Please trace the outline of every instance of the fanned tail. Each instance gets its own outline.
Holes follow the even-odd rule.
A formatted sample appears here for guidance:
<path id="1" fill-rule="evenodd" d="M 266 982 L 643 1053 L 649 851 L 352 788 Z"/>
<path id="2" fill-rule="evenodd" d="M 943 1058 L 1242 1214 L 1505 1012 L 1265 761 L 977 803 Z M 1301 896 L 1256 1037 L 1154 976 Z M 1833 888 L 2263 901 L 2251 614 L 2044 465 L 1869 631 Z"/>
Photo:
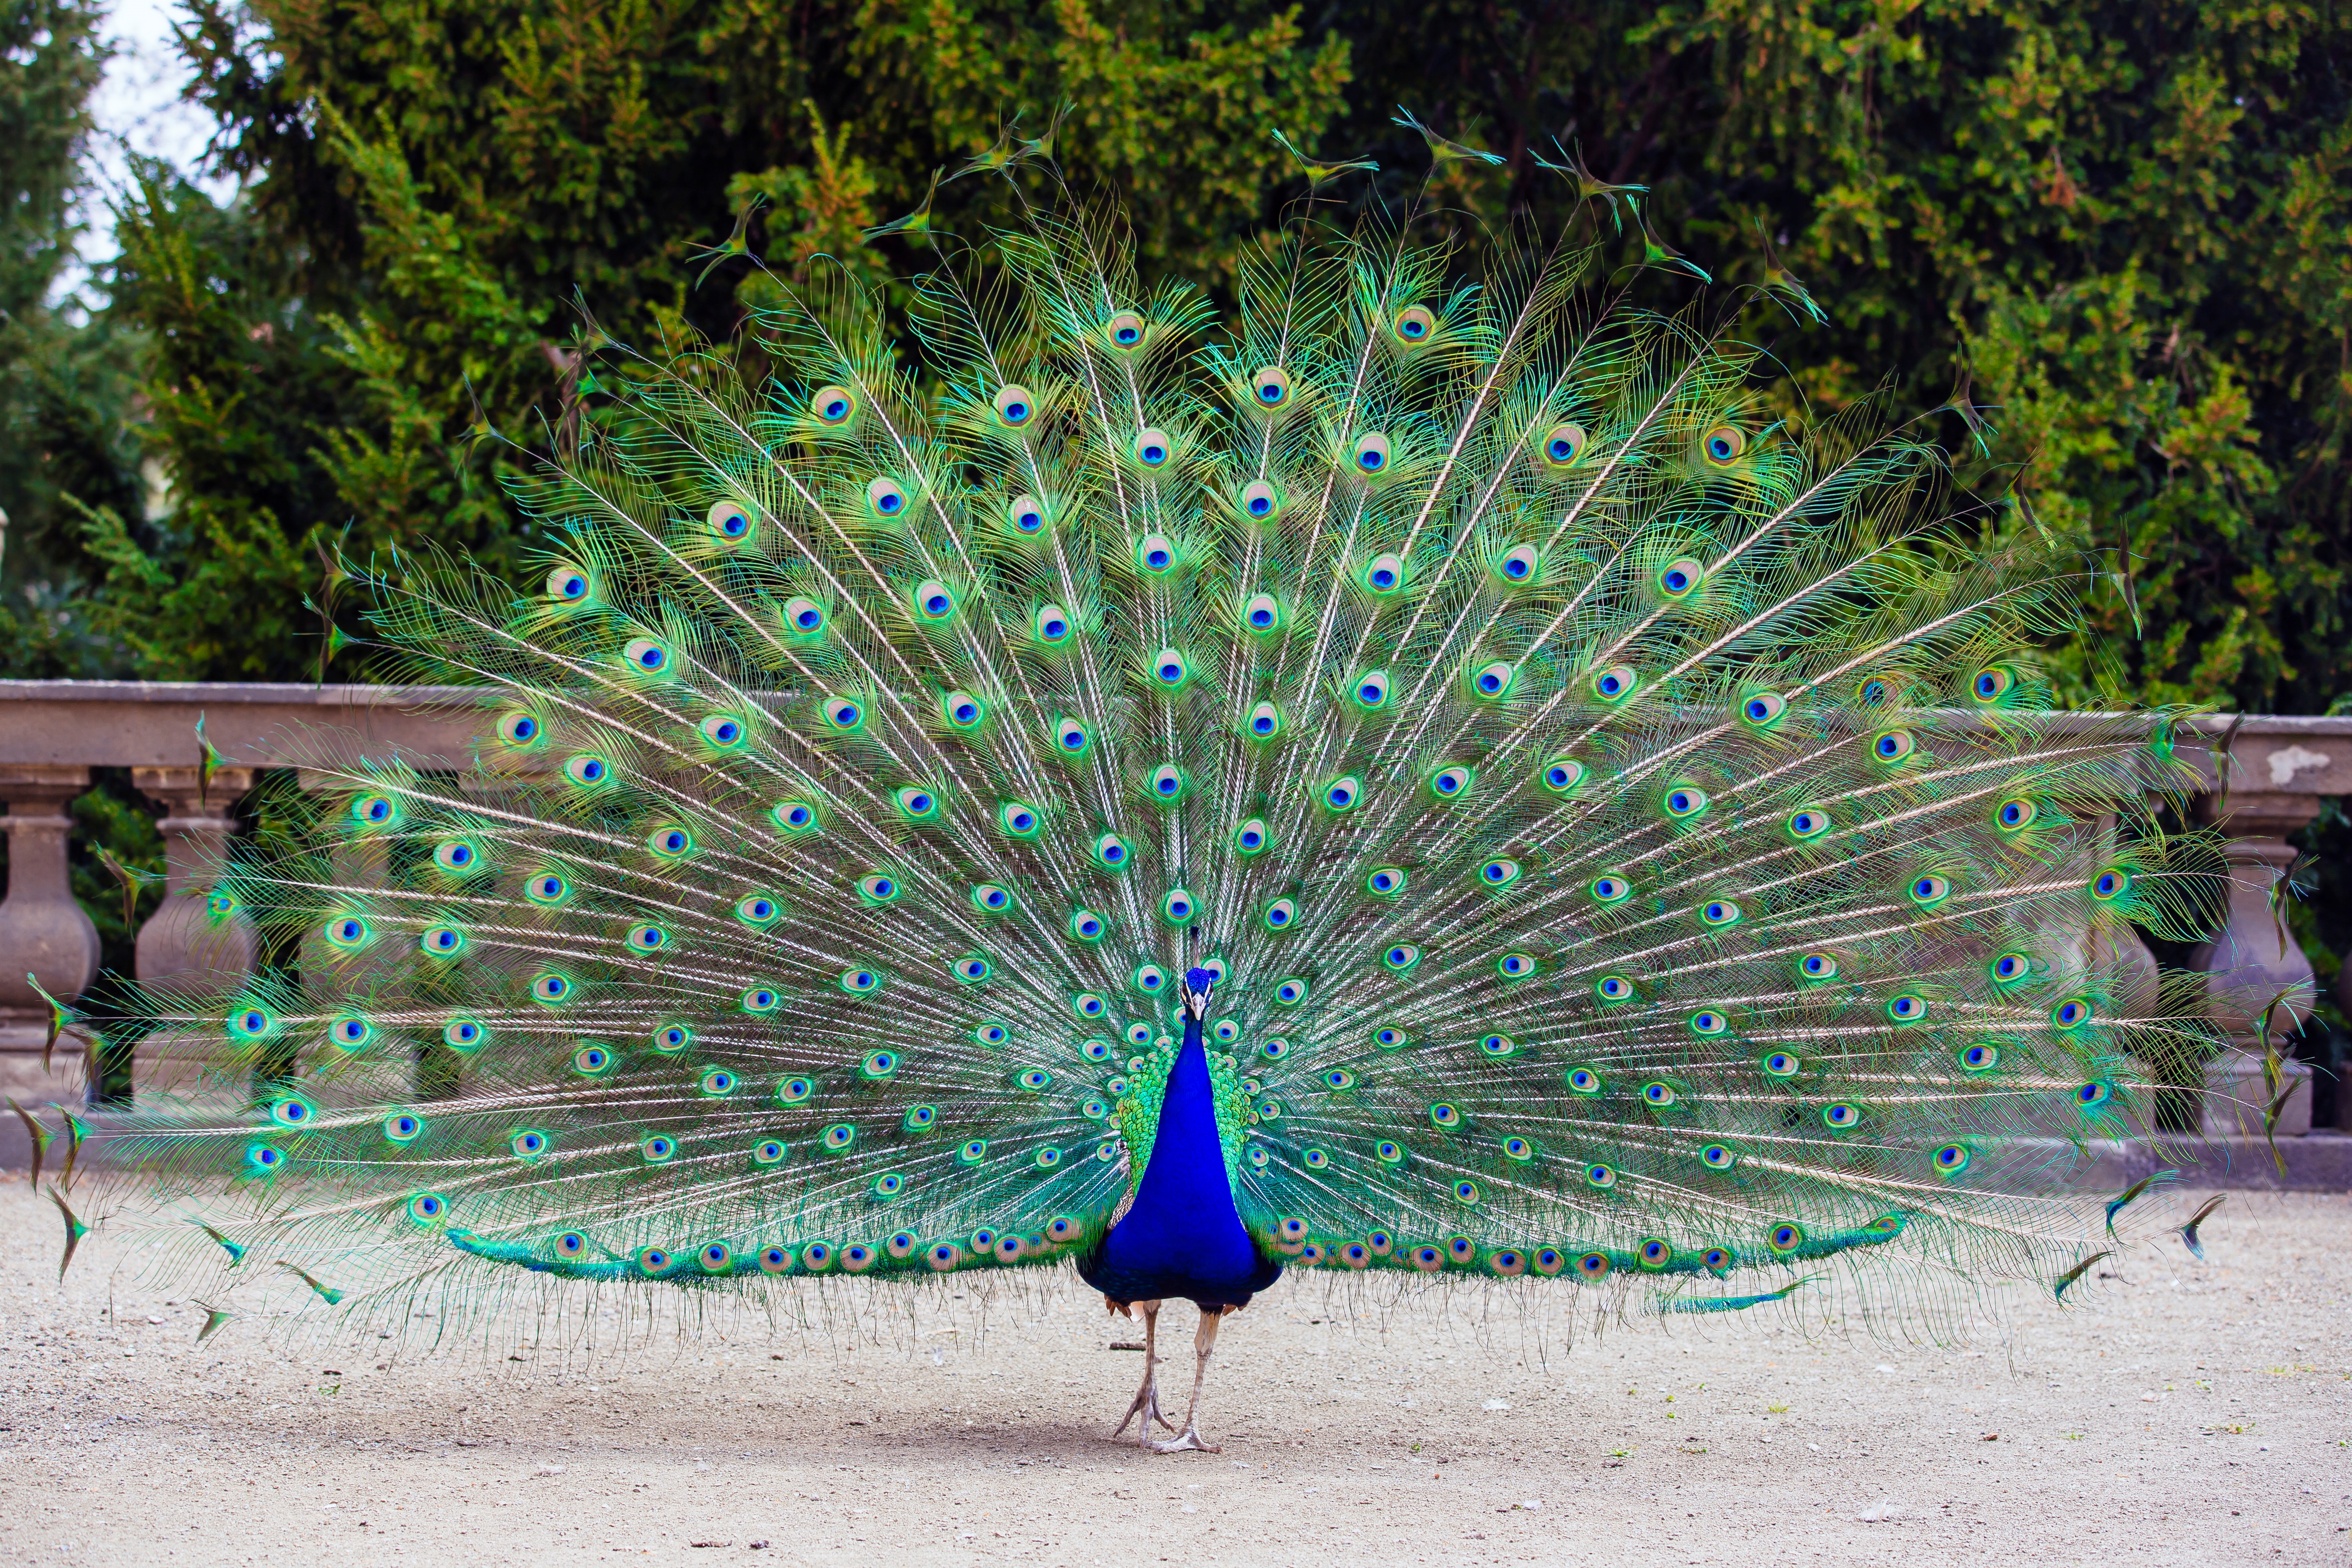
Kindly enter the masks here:
<path id="1" fill-rule="evenodd" d="M 329 1305 L 437 1281 L 478 1300 L 529 1272 L 608 1282 L 946 1271 L 1054 1261 L 1098 1242 L 1141 1169 L 1173 1057 L 1175 977 L 1197 964 L 1219 977 L 1212 1067 L 1228 1177 L 1261 1248 L 1297 1266 L 1562 1276 L 1705 1313 L 1785 1299 L 1828 1261 L 1893 1310 L 1994 1273 L 2047 1278 L 2092 1239 L 2097 1206 L 2047 1194 L 2051 1142 L 2149 1127 L 2152 1087 L 2211 1037 L 2189 997 L 2117 966 L 2134 930 L 2193 935 L 2223 874 L 2210 837 L 2168 833 L 2158 811 L 2193 785 L 2167 716 L 2057 713 L 2031 649 L 2074 614 L 2074 581 L 2045 561 L 1979 552 L 1928 436 L 1852 415 L 1800 433 L 1753 393 L 1754 354 L 1679 319 L 1595 305 L 1586 250 L 1515 249 L 1477 282 L 1399 226 L 1287 230 L 1237 260 L 1238 317 L 1221 330 L 1198 290 L 1142 284 L 1111 228 L 1038 212 L 915 293 L 916 377 L 877 303 L 841 279 L 777 292 L 751 334 L 777 380 L 749 386 L 728 354 L 607 355 L 576 457 L 525 496 L 549 548 L 524 597 L 457 562 L 369 571 L 377 637 L 427 682 L 478 689 L 478 751 L 458 770 L 322 750 L 263 807 L 269 832 L 221 869 L 215 915 L 253 921 L 279 964 L 231 997 L 169 985 L 136 990 L 114 1043 L 172 1051 L 182 1094 L 142 1111 L 139 1205 L 225 1270 L 257 1254 Z"/>

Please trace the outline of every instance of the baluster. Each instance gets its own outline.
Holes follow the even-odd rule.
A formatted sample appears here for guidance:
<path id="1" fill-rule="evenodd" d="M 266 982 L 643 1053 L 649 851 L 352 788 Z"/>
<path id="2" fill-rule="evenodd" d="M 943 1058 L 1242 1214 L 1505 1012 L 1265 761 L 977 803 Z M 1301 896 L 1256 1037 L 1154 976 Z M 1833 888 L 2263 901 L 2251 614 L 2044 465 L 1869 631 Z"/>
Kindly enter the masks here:
<path id="1" fill-rule="evenodd" d="M 86 1099 L 87 1055 L 79 1037 L 61 1037 L 47 1068 L 41 1053 L 50 1019 L 49 1006 L 26 977 L 30 974 L 54 997 L 69 1004 L 89 987 L 100 963 L 100 943 L 95 926 L 72 895 L 67 851 L 72 820 L 63 808 L 89 787 L 87 767 L 12 763 L 0 770 L 0 798 L 9 812 L 0 822 L 10 840 L 7 892 L 0 906 L 0 1093 L 12 1096 L 34 1110 L 49 1101 L 73 1105 Z M 0 1165 L 23 1166 L 30 1150 L 18 1119 L 0 1110 Z"/>
<path id="2" fill-rule="evenodd" d="M 253 784 L 253 768 L 218 767 L 207 786 L 196 766 L 142 766 L 132 769 L 133 786 L 166 809 L 157 826 L 165 842 L 166 884 L 163 900 L 136 934 L 135 973 L 141 982 L 173 981 L 173 995 L 195 1003 L 225 997 L 245 984 L 256 969 L 257 940 L 249 921 L 241 911 L 215 921 L 205 901 L 236 826 L 234 807 Z M 181 1062 L 207 1055 L 212 1041 L 161 1033 L 139 1043 L 132 1065 L 133 1093 L 184 1088 L 189 1074 Z"/>
<path id="3" fill-rule="evenodd" d="M 2234 837 L 2224 848 L 2231 878 L 2225 924 L 2216 937 L 2190 951 L 2189 967 L 2205 973 L 2207 995 L 2216 1021 L 2229 1033 L 2231 1044 L 2207 1065 L 2203 1131 L 2210 1136 L 2262 1137 L 2263 1109 L 2269 1098 L 2263 1073 L 2267 1042 L 2285 1047 L 2288 1037 L 2309 1012 L 2315 994 L 2315 971 L 2273 902 L 2273 890 L 2297 856 L 2286 840 L 2317 816 L 2316 795 L 2234 790 L 2225 796 L 2206 796 L 2199 804 L 2199 819 L 2223 825 Z M 2302 1086 L 2283 1109 L 2274 1131 L 2281 1137 L 2302 1136 L 2310 1129 L 2309 1066 L 2290 1060 L 2285 1071 Z M 2278 998 L 2265 1041 L 2263 1013 Z"/>

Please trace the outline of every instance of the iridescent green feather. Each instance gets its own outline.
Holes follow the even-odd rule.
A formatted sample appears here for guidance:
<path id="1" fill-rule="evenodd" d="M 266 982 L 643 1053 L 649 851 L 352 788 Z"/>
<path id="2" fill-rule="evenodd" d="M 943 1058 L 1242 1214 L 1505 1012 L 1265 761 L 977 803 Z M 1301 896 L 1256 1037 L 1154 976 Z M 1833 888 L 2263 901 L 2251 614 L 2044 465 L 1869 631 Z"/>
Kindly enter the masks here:
<path id="1" fill-rule="evenodd" d="M 223 867 L 216 900 L 298 961 L 227 998 L 168 983 L 135 994 L 120 1040 L 171 1037 L 181 1081 L 142 1104 L 144 1184 L 106 1210 L 275 1259 L 326 1303 L 438 1288 L 478 1302 L 522 1274 L 707 1284 L 765 1275 L 930 1273 L 1055 1260 L 1099 1238 L 1143 1169 L 1172 1059 L 1174 977 L 1217 966 L 1213 1080 L 1243 1218 L 1295 1265 L 1565 1276 L 1707 1312 L 1784 1298 L 1790 1272 L 1832 1258 L 1888 1309 L 1940 1300 L 1951 1278 L 2051 1274 L 2092 1236 L 2084 1205 L 2047 1194 L 2047 1142 L 2147 1127 L 2153 1083 L 2209 1037 L 2186 998 L 2113 968 L 2133 929 L 2191 936 L 2219 885 L 2211 843 L 2161 831 L 2154 808 L 2194 784 L 2154 718 L 2053 713 L 2031 650 L 2073 614 L 2074 584 L 2049 562 L 1957 549 L 1940 453 L 1861 410 L 1801 436 L 1763 412 L 1753 353 L 1674 319 L 1593 308 L 1588 253 L 1535 249 L 1476 279 L 1398 227 L 1294 228 L 1236 258 L 1237 317 L 1179 284 L 1144 289 L 1114 228 L 1040 214 L 916 293 L 917 378 L 876 300 L 821 278 L 750 323 L 778 380 L 750 387 L 722 354 L 610 355 L 577 458 L 522 496 L 552 543 L 522 597 L 457 561 L 373 574 L 376 636 L 428 683 L 481 689 L 470 770 L 319 751 L 267 804 L 273 833 Z"/>

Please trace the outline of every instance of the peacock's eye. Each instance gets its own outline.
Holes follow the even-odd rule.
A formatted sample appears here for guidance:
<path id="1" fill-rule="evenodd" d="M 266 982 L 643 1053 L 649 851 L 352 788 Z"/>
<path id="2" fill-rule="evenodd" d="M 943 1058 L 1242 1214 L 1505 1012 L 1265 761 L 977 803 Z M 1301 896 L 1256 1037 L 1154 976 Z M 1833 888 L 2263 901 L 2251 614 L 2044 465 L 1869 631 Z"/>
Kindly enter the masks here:
<path id="1" fill-rule="evenodd" d="M 1029 425 L 1036 415 L 1036 400 L 1027 388 L 1008 383 L 994 396 L 992 403 L 997 417 L 1004 427 L 1017 430 Z"/>

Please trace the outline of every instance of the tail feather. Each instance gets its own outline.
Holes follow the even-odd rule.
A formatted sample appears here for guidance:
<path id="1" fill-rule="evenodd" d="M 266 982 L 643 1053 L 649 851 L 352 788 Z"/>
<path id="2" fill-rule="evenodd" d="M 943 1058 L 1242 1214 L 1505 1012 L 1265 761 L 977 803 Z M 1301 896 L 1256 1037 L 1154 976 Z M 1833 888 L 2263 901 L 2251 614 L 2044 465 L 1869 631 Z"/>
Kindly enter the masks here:
<path id="1" fill-rule="evenodd" d="M 544 577 L 522 598 L 463 563 L 414 557 L 373 573 L 377 637 L 425 680 L 480 688 L 478 755 L 458 771 L 322 752 L 268 805 L 271 835 L 223 867 L 216 899 L 296 960 L 224 1002 L 190 985 L 138 990 L 117 1037 L 199 1043 L 182 1100 L 145 1112 L 141 1211 L 174 1234 L 281 1259 L 318 1301 L 404 1299 L 425 1279 L 478 1300 L 527 1271 L 611 1281 L 949 1270 L 1053 1260 L 1098 1240 L 1139 1170 L 1168 1066 L 1175 977 L 1197 963 L 1220 974 L 1213 1074 L 1240 1211 L 1266 1250 L 1306 1265 L 1562 1275 L 1707 1312 L 1780 1299 L 1795 1287 L 1691 1296 L 1691 1282 L 1833 1262 L 1872 1301 L 1938 1303 L 1987 1272 L 2045 1277 L 2091 1239 L 2082 1203 L 2042 1194 L 2028 1133 L 2145 1126 L 2152 1074 L 2210 1034 L 2176 987 L 2143 997 L 2106 972 L 2103 942 L 2197 930 L 2222 873 L 2209 839 L 2161 832 L 2148 805 L 2192 786 L 2162 716 L 2055 715 L 2032 647 L 2069 616 L 2075 583 L 2046 560 L 1978 557 L 1957 540 L 1941 454 L 1917 432 L 1848 419 L 1801 436 L 1754 398 L 1755 353 L 1681 319 L 1594 308 L 1589 250 L 1532 248 L 1475 285 L 1402 226 L 1288 230 L 1239 258 L 1230 330 L 1197 290 L 1140 285 L 1118 235 L 1093 219 L 1038 213 L 914 293 L 915 371 L 877 302 L 839 279 L 769 291 L 747 340 L 780 378 L 755 387 L 718 351 L 613 352 L 576 455 L 522 497 L 549 543 Z"/>

